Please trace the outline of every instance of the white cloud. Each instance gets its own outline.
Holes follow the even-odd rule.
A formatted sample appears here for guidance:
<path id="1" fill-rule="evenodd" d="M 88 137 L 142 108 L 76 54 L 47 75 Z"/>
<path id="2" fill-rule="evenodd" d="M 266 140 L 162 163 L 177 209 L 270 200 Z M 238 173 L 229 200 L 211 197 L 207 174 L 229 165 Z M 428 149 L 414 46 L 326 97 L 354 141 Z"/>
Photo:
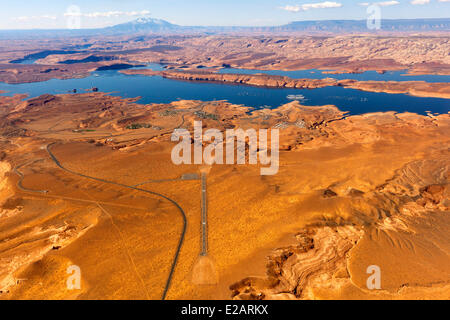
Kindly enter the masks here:
<path id="1" fill-rule="evenodd" d="M 400 4 L 400 2 L 398 1 L 381 1 L 383 2 L 378 2 L 374 3 L 375 5 L 384 6 L 391 6 Z"/>
<path id="2" fill-rule="evenodd" d="M 380 2 L 376 2 L 372 3 L 366 2 L 358 3 L 358 5 L 363 6 L 375 5 L 382 6 L 391 6 L 400 4 L 400 2 L 398 1 L 382 1 Z"/>
<path id="3" fill-rule="evenodd" d="M 341 3 L 326 1 L 327 2 L 315 3 L 301 5 L 304 10 L 314 9 L 329 8 L 334 8 L 341 7 L 342 5 Z"/>
<path id="4" fill-rule="evenodd" d="M 293 5 L 287 5 L 283 7 L 279 7 L 282 9 L 286 11 L 294 12 L 298 12 L 302 10 L 301 9 L 299 5 L 291 6 Z"/>
<path id="5" fill-rule="evenodd" d="M 122 11 L 95 12 L 87 13 L 83 13 L 75 11 L 71 12 L 69 11 L 64 13 L 64 17 L 75 16 L 90 18 L 104 18 L 124 16 L 141 16 L 150 14 L 150 11 L 146 10 L 140 11 L 130 11 L 126 12 Z M 42 20 L 57 20 L 57 16 L 49 15 L 38 15 L 34 16 L 21 16 L 12 18 L 12 20 L 19 22 L 35 21 Z"/>
<path id="6" fill-rule="evenodd" d="M 130 16 L 137 16 L 146 15 L 150 14 L 150 11 L 146 10 L 141 10 L 143 11 L 131 11 L 127 12 L 119 11 L 95 12 L 88 13 L 74 12 L 68 12 L 64 13 L 64 16 L 78 16 L 90 18 L 100 18 L 104 17 L 109 18 L 109 17 Z"/>
<path id="7" fill-rule="evenodd" d="M 312 9 L 334 8 L 342 7 L 341 3 L 326 1 L 325 2 L 313 3 L 298 5 L 287 5 L 283 7 L 281 7 L 281 9 L 292 12 L 296 12 L 305 11 Z"/>
<path id="8" fill-rule="evenodd" d="M 36 20 L 41 20 L 45 19 L 52 20 L 56 20 L 57 18 L 56 16 L 46 15 L 42 15 L 40 16 L 22 16 L 11 18 L 15 21 L 22 22 Z"/>
<path id="9" fill-rule="evenodd" d="M 450 2 L 450 0 L 437 0 L 440 2 Z"/>
<path id="10" fill-rule="evenodd" d="M 412 0 L 410 3 L 414 5 L 424 5 L 430 3 L 430 0 Z"/>

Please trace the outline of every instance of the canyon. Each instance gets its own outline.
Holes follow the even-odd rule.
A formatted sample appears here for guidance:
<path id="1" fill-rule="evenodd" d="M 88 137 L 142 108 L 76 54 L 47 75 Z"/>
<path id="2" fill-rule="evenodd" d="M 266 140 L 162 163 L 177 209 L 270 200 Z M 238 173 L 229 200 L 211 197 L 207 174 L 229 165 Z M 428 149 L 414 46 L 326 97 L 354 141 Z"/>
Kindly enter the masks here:
<path id="1" fill-rule="evenodd" d="M 160 299 L 182 228 L 182 220 L 174 206 L 157 196 L 123 186 L 141 185 L 140 189 L 161 192 L 186 208 L 187 232 L 167 298 L 172 299 L 355 299 L 447 298 L 449 293 L 448 226 L 448 151 L 450 120 L 449 114 L 427 115 L 394 112 L 348 115 L 333 106 L 306 107 L 294 102 L 272 109 L 254 109 L 219 101 L 178 101 L 167 104 L 138 104 L 135 99 L 109 96 L 100 91 L 80 94 L 47 95 L 32 99 L 1 97 L 3 108 L 0 125 L 2 137 L 2 208 L 0 233 L 1 299 L 71 299 L 122 298 Z M 200 286 L 191 280 L 200 239 L 200 181 L 179 178 L 203 170 L 201 166 L 171 164 L 170 154 L 175 143 L 169 140 L 174 129 L 184 128 L 192 133 L 194 121 L 202 120 L 204 128 L 280 128 L 280 172 L 274 176 L 261 176 L 257 165 L 213 165 L 208 169 L 209 225 L 209 259 L 219 274 L 217 283 Z M 74 264 L 80 266 L 83 275 L 82 290 L 74 292 L 65 288 L 66 268 Z M 365 286 L 368 265 L 379 265 L 382 271 L 382 291 L 369 291 Z"/>
<path id="2" fill-rule="evenodd" d="M 360 81 L 348 79 L 344 80 L 336 80 L 332 78 L 318 79 L 294 79 L 284 76 L 257 74 L 250 75 L 236 74 L 221 74 L 210 72 L 178 71 L 129 70 L 123 70 L 122 73 L 130 75 L 145 75 L 152 76 L 159 75 L 169 79 L 193 81 L 209 81 L 244 85 L 259 86 L 273 88 L 286 88 L 309 89 L 321 88 L 331 86 L 338 86 L 372 92 L 381 92 L 398 94 L 403 93 L 421 97 L 432 97 L 450 99 L 450 85 L 447 83 L 428 83 L 424 81 L 403 81 L 399 82 L 391 81 Z"/>

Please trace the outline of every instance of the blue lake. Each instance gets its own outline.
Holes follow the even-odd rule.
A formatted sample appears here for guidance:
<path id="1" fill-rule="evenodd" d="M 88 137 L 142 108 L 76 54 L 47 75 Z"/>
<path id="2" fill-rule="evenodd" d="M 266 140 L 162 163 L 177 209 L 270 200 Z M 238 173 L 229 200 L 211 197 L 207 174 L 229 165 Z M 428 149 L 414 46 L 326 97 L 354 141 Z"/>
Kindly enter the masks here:
<path id="1" fill-rule="evenodd" d="M 401 112 L 408 111 L 423 114 L 427 111 L 435 113 L 447 113 L 450 109 L 450 99 L 428 98 L 415 97 L 403 94 L 374 93 L 339 87 L 329 87 L 309 90 L 305 89 L 267 88 L 214 83 L 189 82 L 166 79 L 159 76 L 124 75 L 114 70 L 94 72 L 87 78 L 62 80 L 54 79 L 43 82 L 20 84 L 12 84 L 0 83 L 0 90 L 7 91 L 6 95 L 18 93 L 26 93 L 32 98 L 46 93 L 53 94 L 67 93 L 76 88 L 78 93 L 96 86 L 100 91 L 107 92 L 112 95 L 126 97 L 141 97 L 139 103 L 168 103 L 180 99 L 209 101 L 218 100 L 227 100 L 232 103 L 244 105 L 257 108 L 266 107 L 274 108 L 291 101 L 287 95 L 303 95 L 305 99 L 301 101 L 302 104 L 311 106 L 320 105 L 335 105 L 342 110 L 355 114 L 383 111 L 394 111 Z M 154 70 L 163 68 L 162 66 L 153 64 L 148 66 Z M 412 80 L 417 80 L 417 76 L 408 77 Z M 301 74 L 308 71 L 292 71 Z M 364 75 L 369 78 L 372 74 Z M 291 76 L 295 77 L 306 77 L 304 76 Z"/>
<path id="2" fill-rule="evenodd" d="M 450 75 L 406 75 L 408 70 L 396 71 L 388 71 L 382 74 L 375 71 L 368 71 L 360 73 L 353 73 L 331 74 L 324 73 L 325 70 L 312 69 L 308 70 L 285 71 L 279 70 L 262 70 L 242 69 L 227 68 L 219 70 L 220 73 L 256 74 L 261 73 L 271 75 L 287 76 L 293 78 L 304 78 L 317 79 L 332 78 L 340 80 L 347 79 L 352 79 L 362 81 L 374 80 L 375 81 L 415 81 L 438 82 L 450 82 Z"/>

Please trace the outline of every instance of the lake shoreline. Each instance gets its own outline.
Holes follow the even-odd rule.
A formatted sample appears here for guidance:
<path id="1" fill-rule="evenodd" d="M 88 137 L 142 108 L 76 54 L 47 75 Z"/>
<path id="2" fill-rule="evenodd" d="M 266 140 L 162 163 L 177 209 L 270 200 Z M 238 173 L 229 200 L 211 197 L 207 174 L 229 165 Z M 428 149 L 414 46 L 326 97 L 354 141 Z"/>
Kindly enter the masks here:
<path id="1" fill-rule="evenodd" d="M 130 69 L 127 70 L 121 70 L 120 73 L 131 75 L 160 76 L 165 78 L 179 80 L 230 83 L 262 87 L 281 88 L 312 89 L 321 88 L 331 86 L 340 86 L 364 91 L 403 94 L 407 94 L 418 97 L 439 98 L 450 99 L 450 83 L 430 83 L 423 81 L 405 81 L 401 82 L 387 81 L 360 81 L 351 79 L 337 80 L 332 78 L 318 79 L 295 79 L 284 76 L 268 75 L 264 74 L 231 74 L 233 73 L 222 74 L 211 72 L 171 71 L 157 71 L 145 69 L 134 70 Z"/>

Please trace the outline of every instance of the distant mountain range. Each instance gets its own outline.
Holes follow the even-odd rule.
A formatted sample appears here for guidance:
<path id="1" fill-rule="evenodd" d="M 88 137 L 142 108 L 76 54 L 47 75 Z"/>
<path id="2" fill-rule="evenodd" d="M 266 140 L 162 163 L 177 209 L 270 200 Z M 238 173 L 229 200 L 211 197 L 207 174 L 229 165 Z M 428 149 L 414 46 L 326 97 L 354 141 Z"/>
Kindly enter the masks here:
<path id="1" fill-rule="evenodd" d="M 369 31 L 366 20 L 326 20 L 324 21 L 297 21 L 278 28 L 274 27 L 274 29 L 288 31 L 315 31 L 338 32 L 365 32 Z M 450 31 L 450 18 L 446 18 L 444 19 L 387 19 L 381 20 L 381 30 L 386 31 L 414 32 L 419 31 Z"/>
<path id="2" fill-rule="evenodd" d="M 110 27 L 104 28 L 104 31 L 109 32 L 130 33 L 153 32 L 167 32 L 181 30 L 183 29 L 183 27 L 171 23 L 164 20 L 151 18 L 140 18 L 126 23 L 120 24 Z"/>
<path id="3" fill-rule="evenodd" d="M 245 32 L 277 32 L 281 31 L 294 32 L 368 32 L 367 24 L 366 20 L 334 20 L 312 21 L 298 21 L 290 23 L 286 25 L 269 27 L 224 27 L 212 26 L 208 27 L 200 26 L 179 26 L 160 19 L 142 18 L 126 23 L 107 28 L 105 28 L 105 31 L 124 33 L 133 33 L 150 32 L 154 33 L 161 32 L 180 32 L 184 33 L 195 32 L 215 33 L 244 31 Z M 381 20 L 381 30 L 386 31 L 450 31 L 450 18 L 444 19 L 407 19 Z"/>
<path id="4" fill-rule="evenodd" d="M 286 25 L 279 26 L 257 27 L 248 27 L 234 26 L 230 27 L 210 26 L 182 26 L 170 23 L 164 20 L 151 18 L 140 18 L 133 21 L 113 26 L 100 29 L 56 30 L 0 30 L 0 38 L 15 38 L 65 36 L 82 36 L 128 34 L 209 34 L 232 33 L 268 33 L 291 32 L 314 33 L 365 33 L 378 31 L 368 29 L 366 20 L 332 20 L 310 21 L 300 21 L 292 22 Z M 450 18 L 436 18 L 434 19 L 387 19 L 381 20 L 381 31 L 400 32 L 450 31 Z"/>

